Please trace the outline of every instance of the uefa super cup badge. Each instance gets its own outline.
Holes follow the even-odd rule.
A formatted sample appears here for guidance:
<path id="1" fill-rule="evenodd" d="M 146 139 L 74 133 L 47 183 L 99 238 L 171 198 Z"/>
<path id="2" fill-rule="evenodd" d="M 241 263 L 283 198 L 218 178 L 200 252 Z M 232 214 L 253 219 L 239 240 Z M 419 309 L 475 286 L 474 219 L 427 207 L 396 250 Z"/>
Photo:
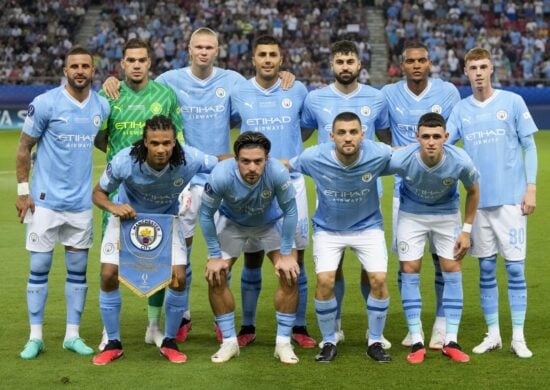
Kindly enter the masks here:
<path id="1" fill-rule="evenodd" d="M 163 233 L 161 226 L 155 221 L 151 219 L 142 219 L 133 224 L 130 230 L 130 238 L 133 245 L 137 248 L 143 251 L 151 251 L 157 248 L 162 241 Z"/>

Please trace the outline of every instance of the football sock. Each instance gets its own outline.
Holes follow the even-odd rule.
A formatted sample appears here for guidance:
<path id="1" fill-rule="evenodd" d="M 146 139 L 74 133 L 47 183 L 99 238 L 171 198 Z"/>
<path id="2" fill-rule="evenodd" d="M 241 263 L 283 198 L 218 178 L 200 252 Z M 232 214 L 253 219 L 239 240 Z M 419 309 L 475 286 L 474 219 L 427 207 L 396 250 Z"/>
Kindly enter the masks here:
<path id="1" fill-rule="evenodd" d="M 436 254 L 432 254 L 432 258 L 434 266 L 434 285 L 436 300 L 436 317 L 445 317 L 445 313 L 442 300 L 443 300 L 444 282 L 445 282 L 443 277 L 440 265 L 439 258 Z"/>
<path id="2" fill-rule="evenodd" d="M 295 324 L 296 317 L 296 313 L 284 313 L 277 311 L 276 314 L 277 328 L 277 332 L 276 343 L 290 343 L 290 337 L 292 333 L 292 329 Z"/>
<path id="3" fill-rule="evenodd" d="M 499 329 L 499 324 L 498 301 L 499 300 L 498 287 L 496 277 L 496 270 L 497 266 L 496 255 L 484 258 L 479 258 L 480 276 L 480 280 L 479 284 L 480 290 L 480 301 L 485 320 L 489 330 L 489 334 L 494 336 L 497 335 L 500 337 L 498 329 Z"/>
<path id="4" fill-rule="evenodd" d="M 527 291 L 524 273 L 524 261 L 511 261 L 505 260 L 505 265 L 508 276 L 508 294 L 511 313 L 513 333 L 513 339 L 519 341 L 524 340 L 523 330 L 524 326 L 527 304 Z"/>
<path id="5" fill-rule="evenodd" d="M 377 299 L 369 295 L 367 302 L 366 308 L 368 319 L 368 333 L 369 331 L 368 340 L 368 344 L 369 346 L 375 342 L 379 342 L 381 340 L 387 316 L 389 305 L 389 297 L 384 299 Z"/>
<path id="6" fill-rule="evenodd" d="M 407 324 L 414 344 L 415 339 L 422 338 L 421 333 L 421 321 L 420 321 L 422 302 L 419 287 L 420 277 L 418 273 L 401 273 L 402 286 L 401 289 L 402 302 Z"/>
<path id="7" fill-rule="evenodd" d="M 366 283 L 362 280 L 360 282 L 360 290 L 362 295 L 365 302 L 365 304 L 367 304 L 370 294 L 370 284 Z"/>
<path id="8" fill-rule="evenodd" d="M 183 306 L 184 304 L 183 318 L 190 319 L 190 312 L 189 299 L 190 291 L 192 280 L 192 269 L 190 259 L 191 247 L 187 247 L 187 256 L 186 275 L 185 288 L 183 292 Z"/>
<path id="9" fill-rule="evenodd" d="M 159 326 L 160 322 L 162 307 L 164 302 L 165 296 L 165 290 L 164 288 L 151 295 L 148 299 L 148 314 L 149 326 L 155 326 L 153 325 Z"/>
<path id="10" fill-rule="evenodd" d="M 335 344 L 335 324 L 336 316 L 338 311 L 337 306 L 337 301 L 335 297 L 325 301 L 314 299 L 314 305 L 318 323 L 324 342 L 329 342 Z"/>
<path id="11" fill-rule="evenodd" d="M 166 293 L 165 310 L 165 337 L 171 339 L 175 338 L 182 320 L 184 309 L 185 311 L 185 291 L 179 291 L 168 288 Z"/>
<path id="12" fill-rule="evenodd" d="M 45 306 L 48 294 L 48 274 L 52 264 L 53 252 L 30 252 L 30 272 L 27 285 L 27 302 L 29 319 L 30 325 L 41 325 L 43 322 Z"/>
<path id="13" fill-rule="evenodd" d="M 336 279 L 334 286 L 334 293 L 337 304 L 335 330 L 340 331 L 342 305 L 345 292 L 345 280 L 342 275 L 342 279 Z"/>
<path id="14" fill-rule="evenodd" d="M 86 281 L 86 271 L 88 255 L 88 250 L 77 251 L 65 250 L 65 259 L 67 270 L 67 274 L 65 286 L 65 291 L 67 314 L 67 324 L 79 325 L 80 321 L 85 304 L 87 291 L 88 287 Z"/>
<path id="15" fill-rule="evenodd" d="M 120 340 L 120 315 L 122 300 L 119 288 L 110 292 L 106 292 L 100 289 L 100 307 L 101 315 L 107 334 L 109 340 Z"/>
<path id="16" fill-rule="evenodd" d="M 256 325 L 256 313 L 257 305 L 262 286 L 262 267 L 252 268 L 243 265 L 241 276 L 241 289 L 242 311 L 242 326 Z"/>
<path id="17" fill-rule="evenodd" d="M 295 322 L 294 326 L 306 326 L 306 315 L 308 295 L 307 276 L 306 270 L 303 264 L 300 267 L 300 273 L 298 277 L 298 303 Z"/>
<path id="18" fill-rule="evenodd" d="M 456 343 L 457 339 L 458 330 L 462 314 L 463 306 L 462 272 L 443 272 L 442 275 L 444 280 L 443 299 L 443 306 L 445 314 L 446 324 L 446 336 L 445 345 L 452 341 Z"/>
<path id="19" fill-rule="evenodd" d="M 224 340 L 232 338 L 236 338 L 235 324 L 234 315 L 234 311 L 231 312 L 215 316 L 215 320 L 221 331 Z"/>

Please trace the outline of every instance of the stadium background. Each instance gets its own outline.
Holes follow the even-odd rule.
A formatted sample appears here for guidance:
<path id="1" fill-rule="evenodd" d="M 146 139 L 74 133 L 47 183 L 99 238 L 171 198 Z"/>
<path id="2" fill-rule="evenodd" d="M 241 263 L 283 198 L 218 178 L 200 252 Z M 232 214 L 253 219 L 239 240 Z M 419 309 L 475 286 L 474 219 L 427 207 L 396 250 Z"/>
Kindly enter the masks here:
<path id="1" fill-rule="evenodd" d="M 192 388 L 281 388 L 357 388 L 361 386 L 402 388 L 414 385 L 423 388 L 447 386 L 481 388 L 542 388 L 550 379 L 546 364 L 550 355 L 548 309 L 550 266 L 547 261 L 548 182 L 550 166 L 550 131 L 538 133 L 539 164 L 538 205 L 536 214 L 530 218 L 527 275 L 529 282 L 529 305 L 526 333 L 535 358 L 522 362 L 505 350 L 473 358 L 470 364 L 460 367 L 431 352 L 423 367 L 412 367 L 403 362 L 407 351 L 398 345 L 406 329 L 395 283 L 395 256 L 390 258 L 389 280 L 392 303 L 385 333 L 393 343 L 393 364 L 384 367 L 364 358 L 364 307 L 357 286 L 358 266 L 351 255 L 345 266 L 348 283 L 344 312 L 344 326 L 347 338 L 335 363 L 322 367 L 313 361 L 314 351 L 298 350 L 302 362 L 296 367 L 282 367 L 271 357 L 273 328 L 271 295 L 274 288 L 271 267 L 264 267 L 264 292 L 261 297 L 258 322 L 259 340 L 238 359 L 220 367 L 210 363 L 209 356 L 216 348 L 200 261 L 196 261 L 191 302 L 196 323 L 189 340 L 182 348 L 191 358 L 184 367 L 167 365 L 153 348 L 142 344 L 146 303 L 125 291 L 122 322 L 127 358 L 100 371 L 86 359 L 61 351 L 64 316 L 63 280 L 65 276 L 61 248 L 57 248 L 51 278 L 51 290 L 46 313 L 46 352 L 34 362 L 22 362 L 17 355 L 28 333 L 24 288 L 28 272 L 28 256 L 24 248 L 24 227 L 16 223 L 14 205 L 15 193 L 14 156 L 18 133 L 21 126 L 29 101 L 44 91 L 62 83 L 62 58 L 72 44 L 80 43 L 93 49 L 98 70 L 94 84 L 97 89 L 108 75 L 119 75 L 118 62 L 124 40 L 133 35 L 149 39 L 155 54 L 153 77 L 168 69 L 184 66 L 187 61 L 186 45 L 193 29 L 206 24 L 220 32 L 221 50 L 219 64 L 251 76 L 250 44 L 258 33 L 281 34 L 286 56 L 285 66 L 313 89 L 331 81 L 328 55 L 331 42 L 340 39 L 353 39 L 359 46 L 364 67 L 361 80 L 378 87 L 401 78 L 398 54 L 407 40 L 421 39 L 429 45 L 434 64 L 433 75 L 454 81 L 464 97 L 471 92 L 461 72 L 463 55 L 469 47 L 480 45 L 489 48 L 496 60 L 495 85 L 516 91 L 524 97 L 540 129 L 550 129 L 550 44 L 549 40 L 550 0 L 526 2 L 465 0 L 447 1 L 315 1 L 237 0 L 165 1 L 3 0 L 0 5 L 0 198 L 5 206 L 1 208 L 0 282 L 0 388 L 35 388 L 65 386 L 137 388 L 182 385 Z M 481 339 L 485 328 L 478 303 L 477 264 L 470 257 L 465 263 L 465 312 L 459 337 L 467 351 Z M 101 326 L 97 301 L 98 287 L 93 276 L 99 273 L 97 234 L 88 269 L 90 289 L 82 333 L 94 346 L 99 339 Z M 426 264 L 423 276 L 424 318 L 428 325 L 433 317 L 431 266 Z M 501 288 L 502 337 L 508 340 L 510 329 L 506 290 Z M 315 336 L 319 335 L 311 303 L 313 296 L 310 286 L 309 325 Z M 104 155 L 95 152 L 95 180 L 103 168 Z M 205 257 L 204 243 L 199 239 L 194 248 L 197 260 Z M 382 199 L 383 215 L 390 215 L 389 196 Z M 308 265 L 310 280 L 314 279 L 312 267 Z M 500 268 L 499 280 L 506 278 Z M 384 182 L 388 194 L 391 183 Z"/>

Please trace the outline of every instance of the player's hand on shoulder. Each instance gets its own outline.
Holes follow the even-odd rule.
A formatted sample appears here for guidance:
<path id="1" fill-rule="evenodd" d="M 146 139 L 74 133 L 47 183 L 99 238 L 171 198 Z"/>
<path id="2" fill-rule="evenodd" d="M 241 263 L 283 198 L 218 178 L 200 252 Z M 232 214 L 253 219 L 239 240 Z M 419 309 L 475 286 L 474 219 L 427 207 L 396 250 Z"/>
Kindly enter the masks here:
<path id="1" fill-rule="evenodd" d="M 116 78 L 112 76 L 109 76 L 105 81 L 102 86 L 102 88 L 106 95 L 110 98 L 115 100 L 119 98 L 120 96 L 120 81 Z"/>
<path id="2" fill-rule="evenodd" d="M 225 278 L 227 273 L 229 270 L 229 263 L 222 258 L 209 258 L 207 261 L 205 271 L 205 278 L 210 286 L 220 286 Z"/>
<path id="3" fill-rule="evenodd" d="M 136 213 L 134 209 L 128 204 L 114 204 L 108 211 L 114 216 L 123 219 L 132 219 L 136 218 Z"/>
<path id="4" fill-rule="evenodd" d="M 281 81 L 281 86 L 283 90 L 289 90 L 293 85 L 296 79 L 295 75 L 293 73 L 286 71 L 280 71 L 279 74 Z"/>
<path id="5" fill-rule="evenodd" d="M 274 265 L 275 267 L 275 272 L 278 278 L 281 278 L 291 285 L 297 282 L 298 276 L 300 272 L 299 266 L 296 258 L 293 254 L 287 255 L 279 254 L 278 258 Z"/>

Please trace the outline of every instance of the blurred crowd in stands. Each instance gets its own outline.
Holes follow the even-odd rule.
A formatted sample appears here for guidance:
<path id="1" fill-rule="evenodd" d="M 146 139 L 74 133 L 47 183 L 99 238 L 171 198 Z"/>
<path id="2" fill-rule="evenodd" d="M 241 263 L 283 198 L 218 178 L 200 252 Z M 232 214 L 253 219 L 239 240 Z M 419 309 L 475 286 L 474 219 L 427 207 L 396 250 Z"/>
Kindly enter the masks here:
<path id="1" fill-rule="evenodd" d="M 102 9 L 93 33 L 86 44 L 95 55 L 98 82 L 110 75 L 120 76 L 119 61 L 124 41 L 135 36 L 149 41 L 155 56 L 151 73 L 153 77 L 167 70 L 185 66 L 188 61 L 187 45 L 192 31 L 201 26 L 211 27 L 220 33 L 219 66 L 234 69 L 249 77 L 253 72 L 250 59 L 252 41 L 259 35 L 272 34 L 281 40 L 285 53 L 285 68 L 313 87 L 329 82 L 333 79 L 328 60 L 331 43 L 342 38 L 357 42 L 364 67 L 359 79 L 368 83 L 371 58 L 368 27 L 366 23 L 367 1 L 355 0 L 178 0 L 151 1 L 108 0 L 95 3 Z M 403 45 L 409 40 L 421 40 L 429 46 L 433 63 L 433 76 L 451 80 L 457 84 L 466 83 L 462 70 L 464 52 L 475 46 L 484 46 L 493 53 L 496 67 L 495 82 L 502 84 L 527 85 L 550 84 L 550 0 L 516 2 L 496 0 L 431 0 L 417 1 L 395 0 L 376 2 L 383 6 L 386 17 L 386 32 L 389 55 L 387 75 L 390 82 L 400 78 L 399 58 Z M 96 4 L 90 0 L 0 0 L 0 84 L 43 84 L 59 82 L 65 53 L 75 42 L 76 35 L 82 26 L 88 7 Z"/>

